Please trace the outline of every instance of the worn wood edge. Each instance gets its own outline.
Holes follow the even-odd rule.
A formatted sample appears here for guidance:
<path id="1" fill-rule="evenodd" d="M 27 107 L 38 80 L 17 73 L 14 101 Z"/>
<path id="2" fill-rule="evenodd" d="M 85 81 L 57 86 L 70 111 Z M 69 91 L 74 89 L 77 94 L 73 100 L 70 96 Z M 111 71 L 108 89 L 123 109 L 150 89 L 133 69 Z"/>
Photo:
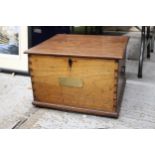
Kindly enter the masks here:
<path id="1" fill-rule="evenodd" d="M 30 79 L 32 87 L 32 92 L 34 100 L 36 97 L 35 93 L 34 84 L 32 73 L 32 69 L 30 65 L 31 64 L 30 61 L 30 55 L 28 55 L 28 71 L 30 75 L 31 78 Z"/>
<path id="2" fill-rule="evenodd" d="M 85 58 L 100 59 L 105 59 L 110 60 L 108 59 L 113 60 L 115 59 L 118 60 L 122 59 L 122 57 L 106 56 L 108 57 L 104 56 L 101 57 L 97 56 L 89 56 L 81 55 L 83 56 L 68 54 L 69 53 L 63 54 L 59 55 L 61 54 L 58 54 L 54 53 L 56 54 L 50 53 L 46 53 L 48 52 L 41 53 L 43 52 L 36 53 L 29 51 L 25 51 L 24 54 L 39 55 L 49 56 L 62 57 L 70 57 Z"/>
<path id="3" fill-rule="evenodd" d="M 119 73 L 118 69 L 119 65 L 118 67 L 119 64 L 119 61 L 115 60 L 115 62 L 117 66 L 117 68 L 114 69 L 114 93 L 113 91 L 114 95 L 113 102 L 114 102 L 113 107 L 115 109 L 117 109 L 117 93 L 118 79 L 118 71 Z"/>
<path id="4" fill-rule="evenodd" d="M 108 112 L 97 110 L 83 108 L 75 107 L 68 106 L 64 105 L 60 105 L 52 103 L 48 103 L 36 101 L 33 101 L 32 104 L 39 107 L 51 108 L 64 111 L 77 112 L 88 114 L 90 114 L 91 116 L 91 114 L 99 116 L 105 116 L 109 117 L 118 118 L 119 115 L 117 111 L 115 112 Z"/>

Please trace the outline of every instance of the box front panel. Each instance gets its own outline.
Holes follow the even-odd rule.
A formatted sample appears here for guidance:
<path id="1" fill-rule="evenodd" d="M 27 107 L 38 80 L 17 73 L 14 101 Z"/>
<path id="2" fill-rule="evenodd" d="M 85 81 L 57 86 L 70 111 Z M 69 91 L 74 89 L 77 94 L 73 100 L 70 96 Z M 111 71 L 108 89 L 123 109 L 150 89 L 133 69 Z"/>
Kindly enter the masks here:
<path id="1" fill-rule="evenodd" d="M 29 55 L 29 67 L 32 79 L 33 88 L 34 92 L 34 97 L 36 101 L 70 106 L 104 111 L 113 112 L 115 111 L 116 91 L 116 72 L 118 65 L 115 60 L 92 59 L 86 58 L 62 57 L 47 56 L 37 55 Z"/>

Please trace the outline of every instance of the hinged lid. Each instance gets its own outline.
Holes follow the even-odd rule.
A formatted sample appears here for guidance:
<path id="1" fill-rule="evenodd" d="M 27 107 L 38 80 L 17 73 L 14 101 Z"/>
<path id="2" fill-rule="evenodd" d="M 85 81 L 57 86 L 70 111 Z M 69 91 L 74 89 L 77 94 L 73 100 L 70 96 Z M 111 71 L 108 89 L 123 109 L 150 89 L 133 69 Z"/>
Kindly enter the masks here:
<path id="1" fill-rule="evenodd" d="M 33 54 L 49 55 L 58 56 L 67 56 L 86 57 L 114 59 L 122 59 L 124 56 L 128 40 L 128 37 L 124 36 L 113 36 L 93 35 L 73 35 L 63 34 L 59 34 L 55 36 L 30 49 L 24 53 Z"/>

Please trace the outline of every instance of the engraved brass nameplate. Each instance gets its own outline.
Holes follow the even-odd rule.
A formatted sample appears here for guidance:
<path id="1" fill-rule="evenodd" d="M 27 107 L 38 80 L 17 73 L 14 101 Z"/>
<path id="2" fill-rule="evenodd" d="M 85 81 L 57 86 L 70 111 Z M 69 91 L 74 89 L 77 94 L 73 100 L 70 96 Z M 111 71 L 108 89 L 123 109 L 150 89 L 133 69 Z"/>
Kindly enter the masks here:
<path id="1" fill-rule="evenodd" d="M 60 77 L 59 79 L 59 83 L 61 86 L 72 87 L 80 87 L 78 88 L 83 87 L 83 81 L 81 79 L 69 77 Z"/>

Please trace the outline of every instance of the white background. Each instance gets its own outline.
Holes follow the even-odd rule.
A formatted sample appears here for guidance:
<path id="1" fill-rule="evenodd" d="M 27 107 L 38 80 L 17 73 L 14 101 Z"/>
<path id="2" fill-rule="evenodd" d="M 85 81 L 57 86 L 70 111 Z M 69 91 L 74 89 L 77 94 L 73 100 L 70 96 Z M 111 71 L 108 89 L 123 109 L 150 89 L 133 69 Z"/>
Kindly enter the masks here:
<path id="1" fill-rule="evenodd" d="M 0 26 L 27 26 L 40 25 L 44 26 L 48 25 L 57 26 L 130 26 L 151 26 L 155 25 L 155 12 L 153 0 L 107 0 L 54 0 L 56 1 L 48 0 L 6 0 L 0 2 Z M 0 130 L 0 154 L 5 155 L 13 154 L 18 155 L 60 155 L 99 155 L 116 154 L 121 155 L 150 155 L 155 154 L 155 130 L 142 130 L 138 129 L 128 130 L 67 130 L 62 129 L 60 130 L 32 130 Z"/>

